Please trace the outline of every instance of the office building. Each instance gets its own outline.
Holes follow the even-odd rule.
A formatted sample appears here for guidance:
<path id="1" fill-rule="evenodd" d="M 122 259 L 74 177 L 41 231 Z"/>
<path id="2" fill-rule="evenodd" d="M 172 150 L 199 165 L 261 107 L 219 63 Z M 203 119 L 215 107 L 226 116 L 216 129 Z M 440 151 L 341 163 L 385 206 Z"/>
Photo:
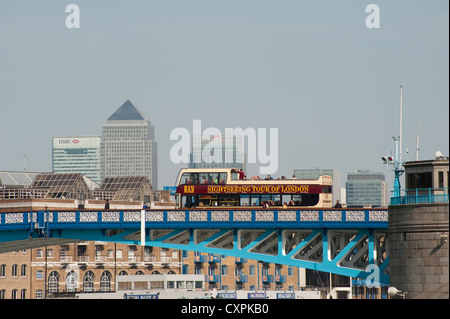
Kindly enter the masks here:
<path id="1" fill-rule="evenodd" d="M 387 191 L 385 179 L 385 175 L 383 173 L 371 172 L 367 170 L 358 170 L 353 173 L 348 173 L 346 186 L 347 202 L 347 207 L 387 207 Z"/>
<path id="2" fill-rule="evenodd" d="M 101 184 L 100 155 L 100 149 L 101 137 L 97 136 L 80 137 L 76 136 L 70 136 L 68 137 L 53 137 L 52 144 L 52 171 L 55 173 L 80 173 L 86 176 L 96 183 Z"/>
<path id="3" fill-rule="evenodd" d="M 108 118 L 102 129 L 101 158 L 101 166 L 102 180 L 107 177 L 130 176 L 147 176 L 155 190 L 158 186 L 157 163 L 157 143 L 154 136 L 154 127 L 146 117 L 128 100 Z"/>
<path id="4" fill-rule="evenodd" d="M 234 168 L 241 169 L 246 173 L 247 165 L 246 155 L 244 152 L 244 137 L 239 135 L 231 137 L 221 136 L 212 136 L 206 139 L 199 136 L 193 136 L 192 150 L 190 162 L 187 168 Z M 195 147 L 196 143 L 195 142 L 196 140 L 200 142 L 199 147 Z"/>

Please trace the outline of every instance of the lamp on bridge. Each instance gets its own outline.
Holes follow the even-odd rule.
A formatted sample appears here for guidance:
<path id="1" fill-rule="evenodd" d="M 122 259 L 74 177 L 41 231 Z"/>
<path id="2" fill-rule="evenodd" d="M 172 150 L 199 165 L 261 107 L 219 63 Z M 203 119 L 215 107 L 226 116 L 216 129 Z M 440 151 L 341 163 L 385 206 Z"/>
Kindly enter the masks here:
<path id="1" fill-rule="evenodd" d="M 395 296 L 400 296 L 402 300 L 403 299 L 406 299 L 406 296 L 407 292 L 403 292 L 394 287 L 389 287 L 388 290 L 388 295 L 392 298 L 397 297 Z"/>

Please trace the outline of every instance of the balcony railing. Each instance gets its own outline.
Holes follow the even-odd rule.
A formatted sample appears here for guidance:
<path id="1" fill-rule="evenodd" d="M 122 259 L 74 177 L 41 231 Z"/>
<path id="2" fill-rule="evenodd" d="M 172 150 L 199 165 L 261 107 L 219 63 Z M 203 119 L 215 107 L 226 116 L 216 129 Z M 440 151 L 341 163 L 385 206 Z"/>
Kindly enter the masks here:
<path id="1" fill-rule="evenodd" d="M 220 276 L 218 275 L 205 275 L 206 279 L 207 282 L 211 283 L 215 283 L 220 282 Z"/>
<path id="2" fill-rule="evenodd" d="M 439 203 L 449 203 L 449 188 L 417 188 L 415 189 L 404 189 L 400 190 L 400 196 L 394 198 L 394 193 L 393 191 L 390 203 L 392 205 L 416 204 Z"/>
<path id="3" fill-rule="evenodd" d="M 211 263 L 220 262 L 220 255 L 210 254 L 208 256 L 208 262 Z"/>
<path id="4" fill-rule="evenodd" d="M 262 278 L 262 282 L 265 283 L 269 283 L 274 282 L 274 276 L 272 275 L 263 275 Z"/>
<path id="5" fill-rule="evenodd" d="M 77 258 L 77 262 L 80 263 L 88 263 L 89 261 L 89 256 L 78 256 Z"/>
<path id="6" fill-rule="evenodd" d="M 206 257 L 208 256 L 202 255 L 196 255 L 198 256 L 194 256 L 194 262 L 197 263 L 204 263 L 206 261 Z"/>
<path id="7" fill-rule="evenodd" d="M 278 283 L 286 283 L 287 281 L 287 277 L 284 275 L 275 275 L 275 282 Z"/>
<path id="8" fill-rule="evenodd" d="M 248 275 L 236 275 L 236 283 L 243 283 L 248 282 Z"/>

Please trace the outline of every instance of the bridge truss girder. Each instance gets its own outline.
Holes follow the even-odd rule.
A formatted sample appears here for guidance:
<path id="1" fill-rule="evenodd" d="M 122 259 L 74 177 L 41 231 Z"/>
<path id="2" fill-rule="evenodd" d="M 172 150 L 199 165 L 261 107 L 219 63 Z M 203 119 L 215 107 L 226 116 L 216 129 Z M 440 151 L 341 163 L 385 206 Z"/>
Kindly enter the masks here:
<path id="1" fill-rule="evenodd" d="M 365 280 L 369 278 L 373 283 L 389 284 L 389 278 L 387 271 L 388 261 L 386 246 L 386 234 L 383 230 L 361 229 L 276 229 L 272 228 L 264 229 L 245 229 L 229 228 L 205 229 L 201 228 L 195 229 L 157 229 L 145 229 L 145 245 L 149 246 L 192 251 L 258 260 L 263 262 L 287 265 L 347 276 Z M 128 244 L 141 245 L 141 231 L 134 229 L 85 230 L 81 231 L 64 230 L 54 231 L 52 235 L 63 239 L 108 241 Z"/>

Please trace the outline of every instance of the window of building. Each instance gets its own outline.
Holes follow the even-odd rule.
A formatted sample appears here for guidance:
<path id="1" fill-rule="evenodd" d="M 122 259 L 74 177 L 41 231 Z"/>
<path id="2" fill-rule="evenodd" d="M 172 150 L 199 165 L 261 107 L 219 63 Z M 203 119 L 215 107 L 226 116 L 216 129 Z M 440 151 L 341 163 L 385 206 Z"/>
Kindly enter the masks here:
<path id="1" fill-rule="evenodd" d="M 182 270 L 182 274 L 189 274 L 189 265 L 183 265 Z"/>
<path id="2" fill-rule="evenodd" d="M 438 186 L 439 188 L 443 188 L 444 186 L 444 173 L 445 172 L 442 171 L 438 172 Z"/>
<path id="3" fill-rule="evenodd" d="M 83 281 L 83 292 L 94 292 L 94 280 L 95 276 L 93 272 L 92 271 L 88 271 L 84 276 Z"/>
<path id="4" fill-rule="evenodd" d="M 76 292 L 76 288 L 78 276 L 77 276 L 76 272 L 72 271 L 68 273 L 66 279 L 66 291 L 69 292 Z"/>
<path id="5" fill-rule="evenodd" d="M 43 290 L 39 289 L 37 290 L 36 291 L 36 299 L 43 299 L 44 295 L 43 294 Z"/>
<path id="6" fill-rule="evenodd" d="M 256 275 L 255 274 L 255 267 L 254 265 L 250 265 L 249 270 L 249 274 L 252 276 Z"/>
<path id="7" fill-rule="evenodd" d="M 21 277 L 26 277 L 27 275 L 27 266 L 26 264 L 22 264 L 21 267 Z"/>
<path id="8" fill-rule="evenodd" d="M 431 172 L 428 172 L 424 173 L 411 173 L 407 175 L 408 186 L 407 187 L 408 189 L 423 188 L 432 188 L 432 174 Z"/>
<path id="9" fill-rule="evenodd" d="M 288 276 L 294 276 L 294 267 L 290 266 L 288 268 Z"/>
<path id="10" fill-rule="evenodd" d="M 19 265 L 15 264 L 13 265 L 12 266 L 12 277 L 17 277 L 18 275 L 18 266 Z"/>
<path id="11" fill-rule="evenodd" d="M 43 258 L 43 249 L 37 249 L 36 252 L 36 258 Z"/>
<path id="12" fill-rule="evenodd" d="M 43 275 L 43 271 L 41 270 L 37 270 L 36 273 L 36 279 L 40 280 L 44 279 Z"/>
<path id="13" fill-rule="evenodd" d="M 222 271 L 221 271 L 223 276 L 229 275 L 228 274 L 228 266 L 226 265 L 222 265 Z"/>
<path id="14" fill-rule="evenodd" d="M 0 277 L 6 277 L 6 267 L 8 267 L 4 264 L 3 263 L 0 267 Z"/>
<path id="15" fill-rule="evenodd" d="M 100 291 L 103 292 L 107 292 L 111 291 L 111 279 L 112 277 L 110 272 L 108 271 L 104 271 L 102 274 L 100 281 Z"/>
<path id="16" fill-rule="evenodd" d="M 49 293 L 58 293 L 59 291 L 59 279 L 60 277 L 58 272 L 54 271 L 50 273 L 48 283 L 48 289 Z"/>

